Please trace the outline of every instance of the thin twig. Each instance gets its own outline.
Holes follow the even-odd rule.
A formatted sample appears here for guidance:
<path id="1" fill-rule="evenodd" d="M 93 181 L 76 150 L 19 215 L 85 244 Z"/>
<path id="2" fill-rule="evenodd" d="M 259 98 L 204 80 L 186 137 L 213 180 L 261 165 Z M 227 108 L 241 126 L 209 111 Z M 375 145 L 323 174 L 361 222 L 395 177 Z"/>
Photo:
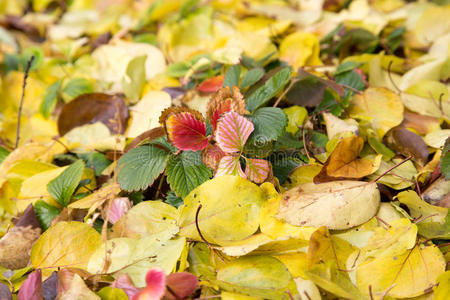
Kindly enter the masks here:
<path id="1" fill-rule="evenodd" d="M 205 239 L 200 230 L 198 220 L 199 213 L 202 207 L 202 206 L 200 203 L 196 212 L 195 218 L 195 222 L 196 228 L 200 237 L 208 246 L 208 247 L 212 248 L 211 244 Z"/>
<path id="2" fill-rule="evenodd" d="M 437 216 L 438 214 L 439 213 L 435 213 L 430 215 L 429 215 L 425 217 L 420 217 L 417 219 L 413 221 L 416 225 L 417 224 L 425 220 L 434 216 Z"/>
<path id="3" fill-rule="evenodd" d="M 299 79 L 295 78 L 297 79 L 293 79 L 288 86 L 283 92 L 277 99 L 273 106 L 273 107 L 277 107 L 277 106 L 281 100 L 289 91 L 295 83 L 299 81 Z"/>
<path id="4" fill-rule="evenodd" d="M 412 158 L 412 156 L 408 156 L 408 157 L 396 165 L 395 165 L 387 170 L 387 171 L 384 172 L 373 180 L 371 180 L 372 183 L 377 181 L 388 173 L 392 171 L 394 169 L 398 167 L 404 163 L 408 161 Z"/>
<path id="5" fill-rule="evenodd" d="M 391 67 L 393 63 L 392 59 L 389 63 L 388 68 L 388 76 L 392 84 L 399 94 L 400 92 L 401 94 L 401 91 L 393 80 L 391 73 Z"/>
<path id="6" fill-rule="evenodd" d="M 345 84 L 339 83 L 340 86 L 341 84 L 341 86 L 350 90 L 358 94 L 363 94 L 363 92 L 354 88 L 350 86 Z"/>
<path id="7" fill-rule="evenodd" d="M 14 150 L 18 147 L 20 138 L 20 128 L 22 111 L 25 93 L 26 83 L 29 73 L 32 63 L 33 62 L 35 57 L 31 56 L 27 64 L 25 71 L 23 83 L 22 88 L 22 93 L 20 103 L 19 105 L 18 116 L 16 131 L 16 138 Z"/>
<path id="8" fill-rule="evenodd" d="M 308 299 L 308 300 L 312 300 L 312 299 L 308 293 L 307 291 L 303 291 L 303 292 Z"/>
<path id="9" fill-rule="evenodd" d="M 368 288 L 369 288 L 369 295 L 371 300 L 374 300 L 372 289 L 372 287 L 370 284 Z"/>
<path id="10" fill-rule="evenodd" d="M 376 219 L 383 224 L 388 228 L 391 228 L 391 225 L 377 216 L 375 216 Z"/>

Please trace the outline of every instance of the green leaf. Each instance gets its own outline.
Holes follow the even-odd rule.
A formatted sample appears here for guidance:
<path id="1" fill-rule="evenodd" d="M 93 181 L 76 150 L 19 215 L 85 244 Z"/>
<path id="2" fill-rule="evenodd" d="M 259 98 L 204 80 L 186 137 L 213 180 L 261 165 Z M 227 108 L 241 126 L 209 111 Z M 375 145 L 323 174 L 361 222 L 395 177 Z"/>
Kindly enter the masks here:
<path id="1" fill-rule="evenodd" d="M 121 289 L 108 286 L 103 288 L 98 292 L 98 294 L 102 300 L 128 300 L 129 298 L 126 293 Z"/>
<path id="2" fill-rule="evenodd" d="M 146 76 L 145 67 L 145 63 L 147 59 L 147 55 L 146 55 L 136 57 L 129 62 L 127 67 L 126 74 L 122 80 L 123 90 L 125 94 L 133 103 L 138 101 L 140 97 L 142 89 L 145 84 Z"/>
<path id="3" fill-rule="evenodd" d="M 42 64 L 44 60 L 44 53 L 42 48 L 40 47 L 31 47 L 24 50 L 20 58 L 22 66 L 22 70 L 25 70 L 27 65 L 33 55 L 35 57 L 34 58 L 30 68 L 30 72 L 31 71 L 38 69 Z"/>
<path id="4" fill-rule="evenodd" d="M 186 62 L 177 62 L 179 63 L 174 63 L 168 66 L 167 71 L 166 69 L 166 74 L 171 77 L 181 77 L 185 75 L 189 70 L 190 69 L 190 65 Z"/>
<path id="5" fill-rule="evenodd" d="M 450 179 L 450 137 L 446 140 L 445 144 L 444 149 L 442 153 L 440 165 L 440 170 L 447 180 Z"/>
<path id="6" fill-rule="evenodd" d="M 118 177 L 118 181 L 122 189 L 128 191 L 136 191 L 145 189 L 154 182 L 155 179 L 164 171 L 169 155 L 166 151 L 150 144 L 145 144 L 129 151 L 122 156 L 117 163 Z"/>
<path id="7" fill-rule="evenodd" d="M 0 146 L 0 164 L 2 163 L 4 159 L 8 156 L 10 152 L 6 149 L 5 148 Z"/>
<path id="8" fill-rule="evenodd" d="M 243 89 L 252 85 L 259 81 L 263 76 L 264 74 L 264 70 L 261 68 L 255 68 L 248 71 L 243 78 L 241 83 L 240 88 Z"/>
<path id="9" fill-rule="evenodd" d="M 254 130 L 249 139 L 257 137 L 260 139 L 264 139 L 267 141 L 271 141 L 275 140 L 283 133 L 288 121 L 287 117 L 285 113 L 282 109 L 278 108 L 270 107 L 264 107 L 257 110 L 251 115 L 247 116 L 251 121 L 254 125 Z"/>
<path id="10" fill-rule="evenodd" d="M 286 85 L 289 80 L 291 76 L 291 70 L 289 67 L 285 67 L 278 72 L 272 77 L 266 81 L 263 85 L 253 92 L 247 99 L 246 106 L 248 110 L 252 112 L 266 103 L 273 97 L 280 92 L 282 88 Z"/>
<path id="11" fill-rule="evenodd" d="M 48 87 L 44 95 L 44 98 L 40 105 L 40 112 L 45 118 L 49 118 L 57 102 L 58 98 L 58 94 L 61 87 L 62 80 L 60 79 L 58 80 Z"/>
<path id="12" fill-rule="evenodd" d="M 48 183 L 47 188 L 52 197 L 59 203 L 63 206 L 67 206 L 69 202 L 71 197 L 79 183 L 81 179 L 83 172 L 85 166 L 82 160 L 77 160 L 60 174 L 60 175 Z"/>
<path id="13" fill-rule="evenodd" d="M 60 214 L 60 210 L 58 208 L 51 205 L 45 202 L 40 200 L 41 201 L 37 201 L 34 205 L 34 211 L 40 224 L 43 229 L 43 230 L 47 230 L 50 226 L 52 221 L 56 216 Z"/>
<path id="14" fill-rule="evenodd" d="M 167 194 L 165 202 L 170 205 L 171 205 L 177 208 L 185 202 L 172 191 L 170 190 Z"/>
<path id="15" fill-rule="evenodd" d="M 211 178 L 212 174 L 211 170 L 204 165 L 201 159 L 200 152 L 185 151 L 176 156 L 171 156 L 168 161 L 166 173 L 167 173 L 167 180 L 176 195 L 182 198 L 186 197 L 192 190 L 204 182 Z"/>
<path id="16" fill-rule="evenodd" d="M 88 93 L 92 93 L 94 90 L 91 82 L 88 80 L 84 78 L 74 78 L 69 81 L 65 86 L 62 91 L 62 95 L 65 101 L 68 102 L 77 97 L 84 94 Z"/>
<path id="17" fill-rule="evenodd" d="M 108 159 L 104 154 L 97 152 L 92 152 L 90 153 L 83 153 L 77 154 L 79 158 L 83 159 L 86 163 L 86 167 L 94 170 L 95 176 L 97 176 L 101 175 L 102 171 L 111 164 L 111 160 Z"/>
<path id="18" fill-rule="evenodd" d="M 341 74 L 352 70 L 360 66 L 362 64 L 352 61 L 348 61 L 344 62 L 338 66 L 333 76 L 336 76 Z"/>
<path id="19" fill-rule="evenodd" d="M 241 67 L 238 65 L 234 65 L 230 67 L 225 75 L 224 81 L 223 82 L 223 86 L 232 88 L 234 86 L 239 86 L 239 82 L 241 70 Z"/>

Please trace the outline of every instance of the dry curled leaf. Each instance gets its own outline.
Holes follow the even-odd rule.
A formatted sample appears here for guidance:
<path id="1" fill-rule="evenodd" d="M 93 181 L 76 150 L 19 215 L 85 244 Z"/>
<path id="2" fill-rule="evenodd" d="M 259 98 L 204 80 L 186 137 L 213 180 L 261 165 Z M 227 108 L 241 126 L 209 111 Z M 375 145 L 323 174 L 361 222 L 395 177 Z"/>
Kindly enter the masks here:
<path id="1" fill-rule="evenodd" d="M 230 87 L 225 87 L 221 88 L 212 96 L 207 105 L 207 117 L 214 129 L 216 128 L 218 121 L 223 113 L 230 111 L 234 111 L 241 115 L 245 114 L 245 102 L 243 97 L 238 87 L 234 86 L 230 91 Z"/>
<path id="2" fill-rule="evenodd" d="M 334 180 L 345 179 L 357 179 L 374 173 L 378 168 L 380 164 L 381 156 L 373 160 L 365 158 L 359 159 L 358 156 L 362 149 L 365 141 L 359 136 L 350 136 L 352 137 L 343 138 L 338 144 L 325 163 L 319 174 L 314 177 L 314 183 L 320 183 Z"/>

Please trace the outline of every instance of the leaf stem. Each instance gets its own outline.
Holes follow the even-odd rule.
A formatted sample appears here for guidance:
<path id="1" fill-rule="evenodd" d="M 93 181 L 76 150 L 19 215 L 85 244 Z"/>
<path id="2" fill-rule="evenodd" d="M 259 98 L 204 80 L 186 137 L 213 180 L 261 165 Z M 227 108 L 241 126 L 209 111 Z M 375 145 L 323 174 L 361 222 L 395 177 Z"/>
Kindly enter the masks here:
<path id="1" fill-rule="evenodd" d="M 196 228 L 200 237 L 208 246 L 208 247 L 212 248 L 212 245 L 206 240 L 202 234 L 200 229 L 199 226 L 198 219 L 199 213 L 202 207 L 202 204 L 200 204 L 196 212 L 195 218 L 195 222 Z"/>
<path id="2" fill-rule="evenodd" d="M 395 165 L 387 170 L 387 171 L 384 172 L 373 180 L 369 181 L 372 182 L 376 182 L 388 173 L 392 171 L 394 169 L 398 167 L 404 163 L 410 160 L 411 160 L 412 156 L 408 156 L 408 157 L 396 165 Z"/>
<path id="3" fill-rule="evenodd" d="M 21 118 L 23 105 L 25 93 L 26 83 L 32 63 L 33 62 L 35 57 L 31 56 L 27 64 L 25 71 L 23 83 L 22 88 L 22 92 L 19 106 L 17 123 L 16 132 L 16 138 L 14 150 L 18 147 L 20 138 L 20 132 Z"/>

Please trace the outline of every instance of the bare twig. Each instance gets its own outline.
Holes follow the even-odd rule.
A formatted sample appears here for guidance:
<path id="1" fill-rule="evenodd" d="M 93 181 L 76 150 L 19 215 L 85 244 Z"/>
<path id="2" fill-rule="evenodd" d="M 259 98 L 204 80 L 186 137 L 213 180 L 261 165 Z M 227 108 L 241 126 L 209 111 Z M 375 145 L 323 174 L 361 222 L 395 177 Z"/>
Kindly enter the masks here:
<path id="1" fill-rule="evenodd" d="M 35 57 L 31 56 L 27 64 L 25 71 L 23 83 L 22 88 L 22 93 L 19 106 L 17 123 L 16 132 L 16 138 L 14 150 L 18 147 L 20 138 L 20 128 L 22 111 L 25 93 L 26 83 L 29 73 L 32 63 L 33 62 Z"/>
<path id="2" fill-rule="evenodd" d="M 370 284 L 368 288 L 369 288 L 369 295 L 371 300 L 374 300 L 372 289 L 372 287 Z"/>
<path id="3" fill-rule="evenodd" d="M 273 106 L 273 107 L 277 107 L 277 106 L 281 100 L 289 91 L 293 86 L 295 83 L 299 81 L 299 79 L 295 78 L 297 79 L 293 79 L 288 86 L 283 92 L 277 99 Z"/>
<path id="4" fill-rule="evenodd" d="M 387 227 L 387 228 L 391 228 L 391 225 L 382 219 L 377 216 L 375 216 L 376 219 Z"/>

